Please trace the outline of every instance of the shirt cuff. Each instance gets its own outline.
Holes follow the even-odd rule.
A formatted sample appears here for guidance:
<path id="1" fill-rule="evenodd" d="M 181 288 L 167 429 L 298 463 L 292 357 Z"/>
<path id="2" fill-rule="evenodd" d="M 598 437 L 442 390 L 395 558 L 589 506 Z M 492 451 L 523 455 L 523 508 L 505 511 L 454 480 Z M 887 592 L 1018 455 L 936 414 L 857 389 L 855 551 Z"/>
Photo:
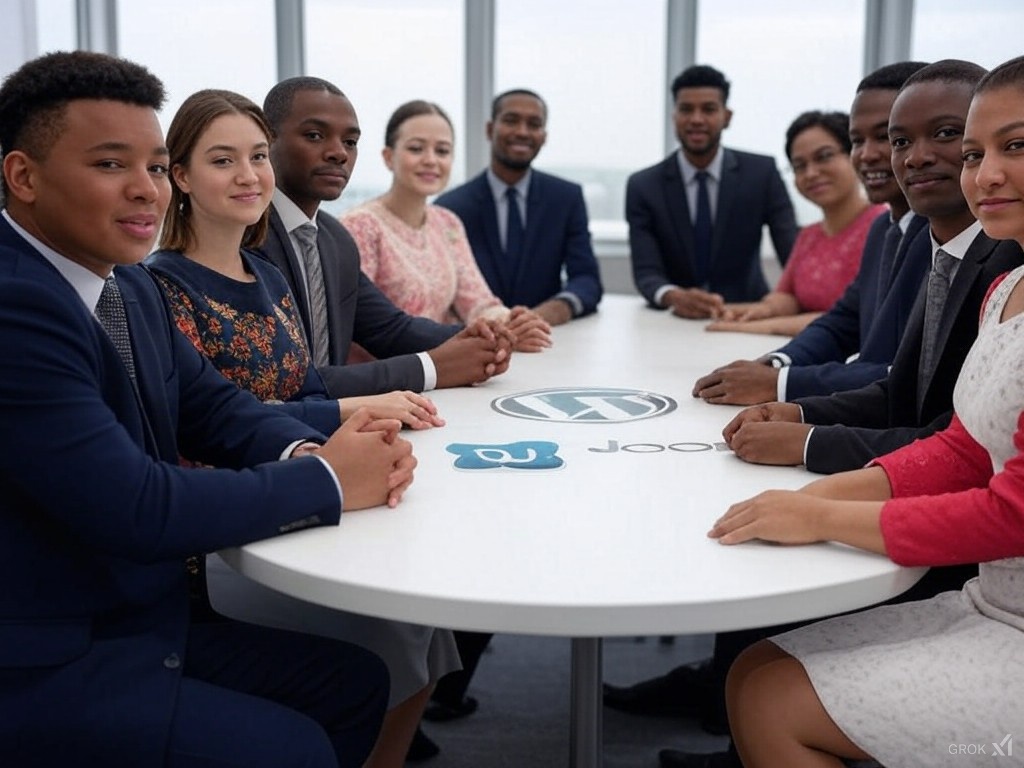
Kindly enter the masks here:
<path id="1" fill-rule="evenodd" d="M 343 512 L 344 506 L 343 492 L 338 477 L 328 462 L 320 456 L 314 455 L 313 457 L 320 461 L 330 475 L 338 494 L 339 503 L 339 507 Z"/>
<path id="2" fill-rule="evenodd" d="M 661 306 L 661 301 L 664 295 L 669 291 L 678 288 L 678 286 L 671 284 L 666 284 L 657 289 L 654 294 L 654 303 L 659 306 Z"/>
<path id="3" fill-rule="evenodd" d="M 289 444 L 280 455 L 279 460 L 286 460 L 291 458 L 294 451 L 301 445 L 314 442 L 312 441 L 303 439 L 295 441 Z"/>
<path id="4" fill-rule="evenodd" d="M 579 297 L 572 293 L 567 291 L 562 291 L 554 296 L 553 298 L 565 301 L 570 305 L 574 319 L 583 313 L 583 305 Z"/>
<path id="5" fill-rule="evenodd" d="M 777 402 L 786 402 L 786 395 L 788 378 L 788 374 L 791 368 L 788 365 L 778 369 L 777 388 Z"/>
<path id="6" fill-rule="evenodd" d="M 416 353 L 423 368 L 424 383 L 422 391 L 429 391 L 435 389 L 437 385 L 437 375 L 436 368 L 430 356 L 427 352 Z"/>
<path id="7" fill-rule="evenodd" d="M 809 445 L 814 430 L 813 426 L 808 432 L 805 441 L 803 452 L 803 463 L 805 467 L 807 465 L 807 461 Z"/>

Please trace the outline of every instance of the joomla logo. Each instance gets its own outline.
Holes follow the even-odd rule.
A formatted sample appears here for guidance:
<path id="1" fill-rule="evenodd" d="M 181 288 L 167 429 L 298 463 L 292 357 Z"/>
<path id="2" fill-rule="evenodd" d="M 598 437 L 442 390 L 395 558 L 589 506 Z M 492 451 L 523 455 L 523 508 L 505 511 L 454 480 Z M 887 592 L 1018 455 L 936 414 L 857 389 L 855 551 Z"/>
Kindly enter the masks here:
<path id="1" fill-rule="evenodd" d="M 556 388 L 535 390 L 501 397 L 492 402 L 492 409 L 512 417 L 553 422 L 578 423 L 615 423 L 635 421 L 659 416 L 673 411 L 677 406 L 676 401 L 666 396 L 641 390 L 609 388 Z"/>

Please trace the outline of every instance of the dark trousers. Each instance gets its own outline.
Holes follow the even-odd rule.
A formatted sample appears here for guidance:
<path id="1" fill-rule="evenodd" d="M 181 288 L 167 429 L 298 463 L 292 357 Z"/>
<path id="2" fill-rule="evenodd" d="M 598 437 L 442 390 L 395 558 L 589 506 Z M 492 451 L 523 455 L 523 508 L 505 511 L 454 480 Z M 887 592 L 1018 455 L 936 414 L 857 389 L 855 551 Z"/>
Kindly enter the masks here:
<path id="1" fill-rule="evenodd" d="M 453 633 L 462 664 L 462 669 L 449 674 L 439 680 L 432 695 L 433 700 L 449 706 L 456 707 L 461 703 L 467 691 L 480 659 L 494 634 L 458 630 Z"/>
<path id="2" fill-rule="evenodd" d="M 357 768 L 372 751 L 387 704 L 389 690 L 388 671 L 379 658 L 364 649 L 339 641 L 230 621 L 194 622 L 190 631 L 182 683 L 172 723 L 167 762 L 167 768 L 225 768 L 229 766 L 256 768 Z"/>

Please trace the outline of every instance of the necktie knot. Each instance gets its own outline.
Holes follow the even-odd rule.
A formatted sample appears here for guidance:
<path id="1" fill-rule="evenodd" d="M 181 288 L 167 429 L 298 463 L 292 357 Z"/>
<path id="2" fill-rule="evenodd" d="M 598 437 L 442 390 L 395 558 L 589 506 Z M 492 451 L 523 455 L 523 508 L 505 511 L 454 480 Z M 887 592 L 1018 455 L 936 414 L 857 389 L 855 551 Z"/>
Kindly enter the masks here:
<path id="1" fill-rule="evenodd" d="M 934 267 L 935 271 L 948 282 L 958 260 L 953 256 L 940 248 L 936 251 Z"/>
<path id="2" fill-rule="evenodd" d="M 295 229 L 295 234 L 300 243 L 308 248 L 315 248 L 317 237 L 317 227 L 311 223 L 304 223 Z"/>

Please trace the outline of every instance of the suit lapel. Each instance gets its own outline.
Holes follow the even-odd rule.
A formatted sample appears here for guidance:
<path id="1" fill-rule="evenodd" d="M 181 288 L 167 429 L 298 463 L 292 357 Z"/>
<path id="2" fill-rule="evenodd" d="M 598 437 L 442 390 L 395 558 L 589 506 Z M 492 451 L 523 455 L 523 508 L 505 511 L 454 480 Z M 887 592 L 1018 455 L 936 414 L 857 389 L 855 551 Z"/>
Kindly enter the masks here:
<path id="1" fill-rule="evenodd" d="M 292 286 L 297 302 L 307 341 L 311 336 L 309 305 L 309 298 L 302 272 L 298 260 L 298 255 L 294 252 L 289 235 L 280 217 L 275 208 L 271 205 L 268 236 L 262 249 L 270 254 L 276 253 L 276 258 L 272 258 L 273 263 L 282 271 L 288 283 Z"/>
<path id="2" fill-rule="evenodd" d="M 679 246 L 677 252 L 685 256 L 690 273 L 695 275 L 694 252 L 695 246 L 693 229 L 687 197 L 677 157 L 674 152 L 662 163 L 663 171 L 664 197 L 668 208 L 669 218 L 675 229 Z"/>
<path id="3" fill-rule="evenodd" d="M 883 267 L 881 274 L 883 281 L 881 296 L 887 294 L 906 257 L 910 245 L 916 236 L 927 224 L 927 218 L 915 214 L 909 223 L 906 231 L 903 235 L 891 264 L 887 268 Z"/>
<path id="4" fill-rule="evenodd" d="M 924 372 L 926 377 L 922 394 L 926 395 L 931 388 L 935 372 L 939 368 L 951 333 L 956 323 L 964 304 L 980 274 L 984 263 L 998 243 L 981 232 L 971 244 L 956 270 L 942 313 L 935 340 L 936 348 L 940 352 L 933 357 L 932 370 Z M 920 408 L 926 399 L 923 395 L 918 404 Z"/>
<path id="5" fill-rule="evenodd" d="M 721 178 L 719 181 L 717 203 L 715 207 L 713 230 L 712 231 L 711 270 L 714 271 L 714 266 L 719 260 L 719 255 L 727 228 L 726 223 L 730 220 L 731 212 L 737 196 L 739 181 L 739 163 L 734 153 L 722 147 L 723 157 Z"/>
<path id="6" fill-rule="evenodd" d="M 487 261 L 487 274 L 494 275 L 499 284 L 495 293 L 502 295 L 509 295 L 511 286 L 511 271 L 504 258 L 505 254 L 501 245 L 497 208 L 485 172 L 475 178 L 469 191 L 477 198 L 476 207 L 482 214 L 481 228 L 485 237 L 487 248 L 481 253 L 473 253 L 478 262 Z"/>
<path id="7" fill-rule="evenodd" d="M 118 286 L 123 286 L 122 295 L 137 378 L 131 385 L 139 411 L 147 452 L 153 456 L 163 456 L 167 454 L 161 450 L 156 439 L 150 417 L 161 412 L 158 404 L 167 400 L 166 392 L 154 392 L 154 387 L 162 387 L 163 382 L 154 382 L 152 373 L 160 369 L 148 361 L 151 351 L 148 344 L 142 343 L 144 338 L 144 329 L 148 328 L 140 306 L 129 286 L 119 279 Z M 126 368 L 124 377 L 128 378 L 128 373 Z"/>

